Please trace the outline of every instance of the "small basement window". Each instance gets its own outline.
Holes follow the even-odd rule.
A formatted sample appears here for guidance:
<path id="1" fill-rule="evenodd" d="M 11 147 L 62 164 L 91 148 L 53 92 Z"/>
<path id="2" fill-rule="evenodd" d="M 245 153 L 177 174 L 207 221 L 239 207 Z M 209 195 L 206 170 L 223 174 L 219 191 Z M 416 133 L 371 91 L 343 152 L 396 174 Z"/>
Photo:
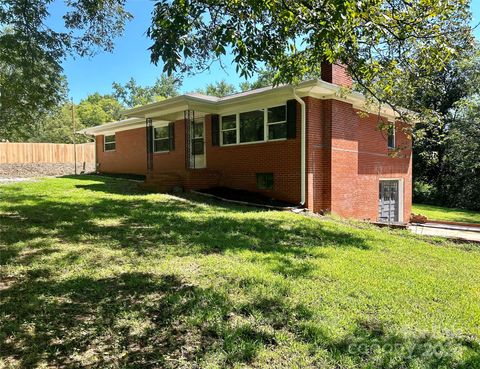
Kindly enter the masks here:
<path id="1" fill-rule="evenodd" d="M 260 189 L 273 189 L 274 182 L 273 179 L 273 173 L 258 173 L 256 174 L 257 188 Z"/>
<path id="2" fill-rule="evenodd" d="M 166 126 L 156 127 L 154 127 L 153 134 L 154 152 L 165 152 L 170 150 L 170 145 L 169 128 L 167 124 Z"/>
<path id="3" fill-rule="evenodd" d="M 105 135 L 104 138 L 104 151 L 115 151 L 116 147 L 116 139 L 115 134 L 111 135 Z"/>
<path id="4" fill-rule="evenodd" d="M 390 125 L 388 129 L 388 134 L 387 141 L 388 149 L 395 149 L 396 145 L 395 129 L 395 125 L 394 123 Z"/>

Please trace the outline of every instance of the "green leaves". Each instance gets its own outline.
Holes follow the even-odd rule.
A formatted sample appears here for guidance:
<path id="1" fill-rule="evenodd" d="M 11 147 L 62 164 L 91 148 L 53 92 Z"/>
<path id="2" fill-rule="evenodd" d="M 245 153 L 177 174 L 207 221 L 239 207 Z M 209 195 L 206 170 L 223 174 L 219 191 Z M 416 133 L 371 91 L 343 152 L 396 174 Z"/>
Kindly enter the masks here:
<path id="1" fill-rule="evenodd" d="M 134 78 L 132 78 L 124 85 L 115 82 L 111 85 L 114 91 L 113 96 L 124 105 L 129 108 L 150 103 L 162 99 L 176 96 L 179 94 L 180 80 L 172 76 L 161 75 L 155 82 L 153 86 L 139 86 Z"/>
<path id="2" fill-rule="evenodd" d="M 437 73 L 426 83 L 422 83 L 422 79 L 409 81 L 412 96 L 408 103 L 409 107 L 419 112 L 422 119 L 415 127 L 413 171 L 417 190 L 414 195 L 420 200 L 439 203 L 455 207 L 462 207 L 474 209 L 480 209 L 480 194 L 476 188 L 480 188 L 480 173 L 474 168 L 479 166 L 480 150 L 479 142 L 480 122 L 477 117 L 480 105 L 478 98 L 478 86 L 480 82 L 480 55 L 478 49 L 470 50 L 466 47 L 461 54 L 461 59 L 451 63 L 445 68 Z M 424 188 L 429 188 L 428 198 L 425 198 Z"/>
<path id="3" fill-rule="evenodd" d="M 125 22 L 133 17 L 124 8 L 125 0 L 105 0 L 101 1 L 81 0 L 66 0 L 67 10 L 63 17 L 65 29 L 55 30 L 49 27 L 47 20 L 49 16 L 48 7 L 52 1 L 22 0 L 2 0 L 0 7 L 0 138 L 13 140 L 25 137 L 25 133 L 35 127 L 36 123 L 60 104 L 65 97 L 66 88 L 61 63 L 67 55 L 93 55 L 99 50 L 112 51 L 114 39 L 123 32 Z"/>
<path id="4" fill-rule="evenodd" d="M 221 97 L 232 94 L 237 92 L 237 91 L 234 85 L 230 84 L 224 80 L 221 80 L 221 81 L 213 83 L 207 84 L 206 88 L 197 90 L 197 92 L 208 95 Z"/>
<path id="5" fill-rule="evenodd" d="M 248 77 L 260 70 L 263 65 L 270 65 L 276 73 L 274 83 L 292 83 L 318 72 L 321 61 L 339 62 L 346 65 L 357 82 L 357 88 L 379 100 L 396 106 L 399 102 L 393 96 L 400 86 L 399 76 L 410 78 L 428 78 L 431 74 L 441 70 L 457 55 L 459 44 L 471 42 L 472 37 L 468 24 L 469 16 L 467 0 L 424 1 L 418 0 L 407 2 L 400 0 L 389 1 L 381 0 L 364 1 L 306 0 L 299 3 L 294 0 L 276 0 L 243 2 L 232 0 L 222 1 L 216 0 L 164 1 L 157 3 L 149 33 L 153 43 L 151 47 L 153 62 L 163 61 L 166 73 L 177 71 L 193 73 L 209 68 L 213 61 L 219 60 L 226 52 L 231 53 L 238 73 L 242 76 Z"/>

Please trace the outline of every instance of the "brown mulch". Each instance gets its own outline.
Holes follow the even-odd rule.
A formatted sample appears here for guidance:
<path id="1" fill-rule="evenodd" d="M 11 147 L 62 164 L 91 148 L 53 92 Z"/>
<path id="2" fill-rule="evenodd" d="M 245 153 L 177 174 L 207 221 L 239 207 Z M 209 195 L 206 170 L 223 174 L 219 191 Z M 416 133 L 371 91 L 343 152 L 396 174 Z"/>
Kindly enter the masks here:
<path id="1" fill-rule="evenodd" d="M 288 202 L 267 197 L 259 193 L 244 190 L 228 188 L 229 187 L 213 187 L 215 188 L 203 189 L 196 192 L 198 192 L 215 196 L 221 198 L 229 200 L 244 202 L 252 204 L 271 206 L 276 207 L 296 207 L 296 205 Z"/>
<path id="2" fill-rule="evenodd" d="M 12 164 L 0 164 L 0 179 L 26 178 L 52 176 L 58 176 L 74 174 L 74 163 L 16 163 Z M 95 163 L 86 163 L 84 168 L 83 163 L 77 163 L 77 173 L 79 174 L 83 172 L 87 173 L 95 171 Z"/>

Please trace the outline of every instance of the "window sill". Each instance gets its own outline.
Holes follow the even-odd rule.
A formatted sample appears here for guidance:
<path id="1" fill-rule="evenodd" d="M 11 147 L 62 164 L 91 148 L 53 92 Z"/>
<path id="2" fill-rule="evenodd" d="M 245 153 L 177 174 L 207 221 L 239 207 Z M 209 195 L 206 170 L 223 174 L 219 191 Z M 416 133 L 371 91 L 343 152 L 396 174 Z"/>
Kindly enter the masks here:
<path id="1" fill-rule="evenodd" d="M 168 150 L 166 151 L 154 151 L 153 154 L 166 154 L 171 152 Z"/>
<path id="2" fill-rule="evenodd" d="M 260 141 L 248 142 L 239 143 L 231 144 L 221 144 L 220 147 L 229 147 L 242 146 L 258 144 L 265 144 L 279 142 L 286 141 L 289 139 L 285 138 L 279 138 L 281 139 L 276 139 Z"/>

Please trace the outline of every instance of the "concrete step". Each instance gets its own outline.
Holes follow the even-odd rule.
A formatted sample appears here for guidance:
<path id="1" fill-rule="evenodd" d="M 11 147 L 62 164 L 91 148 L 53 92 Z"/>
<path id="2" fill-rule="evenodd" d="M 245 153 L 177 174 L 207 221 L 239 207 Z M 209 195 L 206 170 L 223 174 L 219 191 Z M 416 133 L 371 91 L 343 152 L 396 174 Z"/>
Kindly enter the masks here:
<path id="1" fill-rule="evenodd" d="M 173 191 L 176 187 L 182 187 L 175 184 L 171 184 L 151 183 L 140 183 L 139 186 L 141 189 L 152 192 L 168 193 Z"/>
<path id="2" fill-rule="evenodd" d="M 181 179 L 181 177 L 176 173 L 153 173 L 149 175 L 148 175 L 146 179 L 146 181 L 153 181 L 175 179 Z"/>
<path id="3" fill-rule="evenodd" d="M 170 192 L 176 187 L 183 187 L 183 180 L 178 174 L 174 173 L 153 173 L 146 177 L 145 183 L 142 183 L 140 187 L 146 190 L 157 192 Z"/>

